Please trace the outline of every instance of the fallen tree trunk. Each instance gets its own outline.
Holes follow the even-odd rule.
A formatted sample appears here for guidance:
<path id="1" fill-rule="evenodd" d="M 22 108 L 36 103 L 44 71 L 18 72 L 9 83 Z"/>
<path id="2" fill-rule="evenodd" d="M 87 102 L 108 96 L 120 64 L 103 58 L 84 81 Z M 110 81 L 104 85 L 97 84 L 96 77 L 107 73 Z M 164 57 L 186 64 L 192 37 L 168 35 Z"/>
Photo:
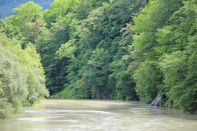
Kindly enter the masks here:
<path id="1" fill-rule="evenodd" d="M 162 95 L 159 93 L 155 99 L 151 102 L 150 106 L 154 107 L 158 107 L 162 98 Z"/>

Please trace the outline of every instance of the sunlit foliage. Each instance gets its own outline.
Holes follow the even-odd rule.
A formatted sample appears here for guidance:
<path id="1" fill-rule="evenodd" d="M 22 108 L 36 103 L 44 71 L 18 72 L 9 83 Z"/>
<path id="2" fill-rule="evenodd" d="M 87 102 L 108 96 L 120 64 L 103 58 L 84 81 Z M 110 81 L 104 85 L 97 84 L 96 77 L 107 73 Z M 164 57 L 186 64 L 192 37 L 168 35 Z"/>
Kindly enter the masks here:
<path id="1" fill-rule="evenodd" d="M 40 62 L 40 58 L 35 49 L 30 44 L 26 49 L 22 50 L 18 40 L 8 39 L 5 34 L 1 32 L 0 35 L 0 117 L 4 117 L 7 114 L 11 112 L 16 112 L 20 107 L 24 105 L 28 105 L 32 104 L 37 100 L 42 97 L 47 96 L 48 93 L 45 87 L 45 79 L 44 72 L 42 66 Z"/>
<path id="2" fill-rule="evenodd" d="M 158 94 L 162 94 L 161 106 L 167 106 L 181 109 L 185 111 L 194 112 L 197 110 L 197 51 L 197 40 L 196 36 L 197 28 L 197 5 L 196 0 L 55 0 L 48 10 L 44 10 L 38 5 L 33 2 L 26 3 L 14 9 L 16 15 L 7 18 L 1 22 L 1 50 L 0 55 L 1 59 L 0 90 L 0 105 L 5 113 L 16 110 L 18 106 L 29 103 L 33 103 L 38 97 L 47 95 L 47 93 L 44 87 L 45 82 L 52 97 L 75 99 L 106 99 L 129 100 L 139 100 L 145 103 L 150 103 Z M 41 55 L 41 66 L 39 56 L 37 52 Z M 44 71 L 46 76 L 46 83 L 44 79 Z"/>

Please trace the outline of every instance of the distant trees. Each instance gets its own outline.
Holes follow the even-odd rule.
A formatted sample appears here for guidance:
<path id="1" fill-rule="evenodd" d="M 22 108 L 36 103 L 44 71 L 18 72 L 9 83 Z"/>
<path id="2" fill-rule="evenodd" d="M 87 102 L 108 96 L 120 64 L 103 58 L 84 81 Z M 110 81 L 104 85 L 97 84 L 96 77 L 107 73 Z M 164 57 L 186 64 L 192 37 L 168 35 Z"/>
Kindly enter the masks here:
<path id="1" fill-rule="evenodd" d="M 11 32 L 11 35 L 16 38 L 22 41 L 23 46 L 24 46 L 30 42 L 33 44 L 35 44 L 39 37 L 41 37 L 44 31 L 45 31 L 45 27 L 46 25 L 43 19 L 42 8 L 38 5 L 33 2 L 27 2 L 27 3 L 22 5 L 17 8 L 13 9 L 13 11 L 17 14 L 16 16 L 12 16 L 5 20 Z"/>
<path id="2" fill-rule="evenodd" d="M 14 14 L 12 11 L 12 9 L 17 7 L 21 5 L 22 4 L 26 3 L 24 2 L 29 2 L 30 0 L 2 0 L 0 2 L 0 10 L 1 14 L 0 15 L 0 19 L 2 19 L 11 15 L 15 15 Z M 45 1 L 41 0 L 31 0 L 32 1 L 33 1 L 38 4 L 40 5 L 45 9 L 50 7 L 50 4 L 55 0 L 43 0 Z"/>

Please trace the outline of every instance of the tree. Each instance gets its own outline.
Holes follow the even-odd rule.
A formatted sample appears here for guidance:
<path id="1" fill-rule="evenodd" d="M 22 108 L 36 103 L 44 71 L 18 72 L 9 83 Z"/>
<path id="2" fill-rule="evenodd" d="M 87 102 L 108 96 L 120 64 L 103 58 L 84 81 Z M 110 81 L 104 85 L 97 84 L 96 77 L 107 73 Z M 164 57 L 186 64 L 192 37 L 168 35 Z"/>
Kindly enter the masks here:
<path id="1" fill-rule="evenodd" d="M 45 80 L 44 73 L 40 60 L 39 56 L 35 50 L 36 49 L 31 46 L 30 46 L 24 50 L 21 47 L 18 41 L 11 39 L 7 38 L 5 34 L 1 32 L 0 35 L 0 60 L 1 58 L 0 65 L 0 117 L 5 117 L 8 113 L 12 112 L 16 112 L 21 106 L 26 105 L 32 104 L 37 100 L 48 95 L 48 93 L 45 87 Z"/>
<path id="2" fill-rule="evenodd" d="M 190 0 L 185 2 L 183 6 L 177 11 L 173 13 L 168 23 L 169 24 L 158 31 L 158 37 L 159 47 L 157 47 L 157 51 L 162 55 L 159 60 L 161 60 L 159 64 L 164 75 L 165 91 L 168 99 L 167 104 L 168 106 L 181 108 L 185 111 L 193 112 L 197 110 L 196 104 L 197 98 L 196 77 L 196 62 L 193 60 L 197 58 L 196 53 L 196 32 L 197 28 L 196 27 L 196 8 L 197 4 L 196 4 L 195 0 Z"/>
<path id="3" fill-rule="evenodd" d="M 159 55 L 155 50 L 155 47 L 156 49 L 158 43 L 156 34 L 158 29 L 164 27 L 173 13 L 182 5 L 182 0 L 151 0 L 146 6 L 134 20 L 135 25 L 133 27 L 133 31 L 135 32 L 133 45 L 133 49 L 132 54 L 134 58 L 134 63 L 132 64 L 136 65 L 137 64 L 134 75 L 135 76 L 136 84 L 137 85 L 136 90 L 139 96 L 142 101 L 148 103 L 152 100 L 157 96 L 157 94 L 162 92 L 163 81 L 163 75 L 159 67 L 158 68 L 158 64 L 157 60 Z"/>
<path id="4" fill-rule="evenodd" d="M 13 10 L 17 15 L 9 17 L 5 19 L 5 23 L 7 24 L 8 28 L 11 32 L 11 37 L 14 37 L 21 41 L 21 44 L 23 48 L 30 42 L 33 44 L 35 44 L 38 39 L 38 38 L 43 36 L 43 31 L 44 33 L 46 29 L 46 25 L 43 19 L 42 7 L 41 7 L 33 2 L 28 2 L 22 5 L 17 8 L 14 8 Z"/>

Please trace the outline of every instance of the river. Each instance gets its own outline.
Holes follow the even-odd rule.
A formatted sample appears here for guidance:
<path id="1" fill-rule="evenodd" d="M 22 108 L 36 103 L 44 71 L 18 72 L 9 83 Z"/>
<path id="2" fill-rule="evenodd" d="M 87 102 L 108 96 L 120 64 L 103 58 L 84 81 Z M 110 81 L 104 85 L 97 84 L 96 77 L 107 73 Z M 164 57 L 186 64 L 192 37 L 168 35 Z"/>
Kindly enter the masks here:
<path id="1" fill-rule="evenodd" d="M 20 113 L 4 120 L 0 120 L 0 131 L 197 131 L 197 115 L 193 115 L 185 114 L 179 111 L 165 108 L 152 108 L 145 106 L 143 106 L 136 102 L 107 101 L 85 100 L 43 100 L 40 104 L 30 109 L 26 109 Z"/>

